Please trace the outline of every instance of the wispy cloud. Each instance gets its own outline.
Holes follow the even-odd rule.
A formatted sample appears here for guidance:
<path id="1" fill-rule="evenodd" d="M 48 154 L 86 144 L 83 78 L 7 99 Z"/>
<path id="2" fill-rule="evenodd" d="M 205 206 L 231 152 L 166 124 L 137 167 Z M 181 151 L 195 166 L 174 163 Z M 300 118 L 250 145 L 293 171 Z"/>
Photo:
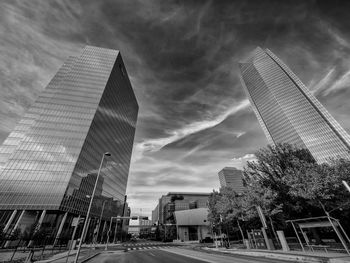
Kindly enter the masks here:
<path id="1" fill-rule="evenodd" d="M 217 125 L 224 121 L 227 117 L 247 108 L 250 104 L 248 100 L 246 99 L 235 105 L 220 115 L 215 118 L 193 122 L 179 129 L 168 132 L 169 136 L 164 138 L 152 139 L 146 140 L 136 145 L 136 150 L 143 152 L 151 151 L 152 152 L 157 151 L 169 144 L 177 141 L 184 138 L 189 135 L 208 129 Z"/>
<path id="2" fill-rule="evenodd" d="M 246 165 L 247 161 L 252 161 L 256 160 L 256 156 L 253 154 L 252 154 L 248 153 L 250 154 L 245 154 L 244 156 L 233 158 L 231 159 L 232 163 L 233 166 L 239 169 L 241 169 Z"/>
<path id="3" fill-rule="evenodd" d="M 330 23 L 323 20 L 318 20 L 319 24 L 320 30 L 324 31 L 333 39 L 340 45 L 345 47 L 349 47 L 349 41 L 333 26 Z"/>
<path id="4" fill-rule="evenodd" d="M 328 72 L 321 80 L 311 87 L 311 92 L 315 95 L 319 94 L 320 92 L 329 87 L 330 83 L 330 81 L 334 78 L 335 68 L 334 66 L 333 68 L 328 71 Z"/>
<path id="5" fill-rule="evenodd" d="M 199 33 L 201 29 L 201 22 L 203 17 L 208 10 L 212 2 L 211 0 L 209 1 L 208 1 L 200 8 L 199 12 L 195 12 L 197 13 L 196 16 L 197 16 L 195 21 L 193 31 L 189 32 L 185 35 L 184 39 L 189 39 L 199 34 Z"/>
<path id="6" fill-rule="evenodd" d="M 55 24 L 55 19 L 68 22 L 71 26 L 66 28 L 76 28 L 77 24 L 77 20 L 71 16 L 67 10 L 66 3 L 58 4 L 57 8 L 51 8 L 50 4 L 42 1 L 38 4 L 20 1 L 1 1 L 0 6 L 1 28 L 1 52 L 0 75 L 1 82 L 0 97 L 0 116 L 1 122 L 0 129 L 12 130 L 16 123 L 26 110 L 34 101 L 39 93 L 49 81 L 50 78 L 59 67 L 64 59 L 75 52 L 78 52 L 77 45 L 63 38 L 59 40 L 55 38 L 57 35 L 48 36 L 44 28 L 46 26 L 50 27 L 51 33 L 58 33 L 55 26 L 48 26 Z M 51 12 L 50 19 L 44 19 L 50 9 Z M 0 142 L 5 139 L 0 137 Z"/>
<path id="7" fill-rule="evenodd" d="M 345 71 L 345 74 L 344 71 L 338 66 L 333 66 L 322 79 L 315 84 L 314 85 L 310 84 L 310 91 L 315 95 L 327 96 L 333 93 L 338 92 L 342 90 L 350 88 L 350 70 Z"/>
<path id="8" fill-rule="evenodd" d="M 11 129 L 68 56 L 79 54 L 81 48 L 87 44 L 120 50 L 140 107 L 136 131 L 135 145 L 128 189 L 131 206 L 136 207 L 150 207 L 163 192 L 180 190 L 177 182 L 186 184 L 181 190 L 198 191 L 207 191 L 218 185 L 217 172 L 225 166 L 241 166 L 252 157 L 251 153 L 268 143 L 253 113 L 247 110 L 250 106 L 238 81 L 238 60 L 257 46 L 261 45 L 272 50 L 292 68 L 302 80 L 308 82 L 327 109 L 332 109 L 345 129 L 349 130 L 347 88 L 349 84 L 349 25 L 347 8 L 330 4 L 321 4 L 317 1 L 292 2 L 270 1 L 170 1 L 106 0 L 102 1 L 36 0 L 27 1 L 13 0 L 0 1 L 0 56 L 0 142 L 4 139 Z"/>
<path id="9" fill-rule="evenodd" d="M 324 95 L 328 95 L 331 93 L 339 91 L 343 89 L 349 89 L 350 87 L 350 70 L 344 74 L 337 80 L 327 89 L 323 92 Z"/>

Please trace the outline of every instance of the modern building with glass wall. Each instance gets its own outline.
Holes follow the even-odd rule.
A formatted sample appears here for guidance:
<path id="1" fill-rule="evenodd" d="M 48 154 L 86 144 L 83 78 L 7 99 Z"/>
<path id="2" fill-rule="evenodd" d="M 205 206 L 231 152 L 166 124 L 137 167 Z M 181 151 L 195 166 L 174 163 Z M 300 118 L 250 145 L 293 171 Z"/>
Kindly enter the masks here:
<path id="1" fill-rule="evenodd" d="M 300 147 L 307 148 L 313 156 L 319 162 L 326 162 L 329 158 L 338 157 L 349 158 L 350 142 L 350 136 L 311 93 L 308 89 L 294 73 L 275 55 L 268 49 L 264 50 L 258 47 L 252 53 L 244 62 L 239 63 L 239 67 L 241 72 L 241 81 L 261 126 L 267 138 L 269 143 L 273 145 L 280 142 L 284 142 L 296 145 Z"/>
<path id="2" fill-rule="evenodd" d="M 242 176 L 243 174 L 242 170 L 240 170 L 234 167 L 224 167 L 218 174 L 219 179 L 221 188 L 222 187 L 229 187 L 233 189 L 236 193 L 242 193 L 244 189 L 243 184 Z"/>
<path id="3" fill-rule="evenodd" d="M 156 207 L 152 212 L 152 222 L 156 223 L 158 228 L 162 230 L 165 236 L 161 237 L 167 239 L 177 239 L 176 234 L 176 226 L 175 212 L 177 211 L 192 210 L 196 209 L 203 208 L 207 209 L 207 206 L 210 195 L 210 193 L 186 192 L 170 192 L 166 195 L 162 195 Z"/>
<path id="4" fill-rule="evenodd" d="M 34 224 L 46 228 L 56 238 L 61 238 L 64 229 L 70 236 L 72 222 L 86 215 L 91 196 L 103 154 L 108 151 L 112 156 L 104 158 L 91 213 L 90 230 L 98 226 L 102 230 L 111 216 L 121 215 L 129 208 L 124 203 L 138 111 L 138 104 L 125 68 L 120 52 L 115 50 L 86 46 L 78 57 L 69 57 L 19 123 L 0 147 L 0 224 L 4 224 L 7 234 L 17 228 L 24 230 Z M 103 221 L 98 221 L 101 216 Z"/>
<path id="5" fill-rule="evenodd" d="M 157 222 L 159 224 L 164 224 L 171 223 L 174 219 L 174 211 L 178 211 L 199 208 L 206 208 L 208 200 L 210 193 L 185 192 L 170 192 L 166 195 L 163 195 L 159 200 L 159 202 L 155 209 L 159 210 L 154 213 L 152 211 L 152 216 L 154 215 L 153 221 Z"/>

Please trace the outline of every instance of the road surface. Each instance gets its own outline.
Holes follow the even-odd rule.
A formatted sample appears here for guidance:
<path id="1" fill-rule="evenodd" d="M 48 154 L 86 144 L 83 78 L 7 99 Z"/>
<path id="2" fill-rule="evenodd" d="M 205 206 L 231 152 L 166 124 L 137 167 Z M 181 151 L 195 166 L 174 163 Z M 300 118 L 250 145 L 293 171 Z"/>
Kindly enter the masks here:
<path id="1" fill-rule="evenodd" d="M 102 252 L 101 254 L 88 261 L 88 262 L 101 263 L 110 263 L 114 262 L 123 263 L 183 263 L 181 262 L 190 263 L 259 263 L 266 262 L 272 263 L 283 262 L 285 261 L 271 259 L 248 257 L 247 256 L 225 255 L 208 253 L 179 246 L 175 246 L 171 244 L 166 244 L 160 245 L 149 243 L 145 245 L 137 243 L 135 244 L 129 244 L 125 250 L 111 251 Z"/>

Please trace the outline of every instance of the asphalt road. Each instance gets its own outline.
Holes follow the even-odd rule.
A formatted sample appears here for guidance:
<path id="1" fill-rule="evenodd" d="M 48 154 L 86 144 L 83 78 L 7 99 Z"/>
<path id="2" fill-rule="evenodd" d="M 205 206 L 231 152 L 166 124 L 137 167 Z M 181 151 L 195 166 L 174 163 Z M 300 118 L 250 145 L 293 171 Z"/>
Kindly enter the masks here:
<path id="1" fill-rule="evenodd" d="M 179 263 L 185 262 L 192 263 L 203 263 L 203 261 L 186 257 L 184 256 L 178 255 L 171 253 L 158 249 L 153 249 L 149 250 L 138 250 L 127 252 L 119 252 L 105 253 L 98 256 L 87 262 L 104 263 L 110 263 L 114 262 L 123 263 Z"/>
<path id="2" fill-rule="evenodd" d="M 181 262 L 190 263 L 201 263 L 205 262 L 214 263 L 260 263 L 264 262 L 275 263 L 280 263 L 284 261 L 270 259 L 258 258 L 243 256 L 231 256 L 207 253 L 205 252 L 175 246 L 155 247 L 149 246 L 145 247 L 139 246 L 135 246 L 135 249 L 122 251 L 112 251 L 104 252 L 87 262 L 102 263 L 110 263 L 114 262 L 123 263 L 183 263 Z"/>

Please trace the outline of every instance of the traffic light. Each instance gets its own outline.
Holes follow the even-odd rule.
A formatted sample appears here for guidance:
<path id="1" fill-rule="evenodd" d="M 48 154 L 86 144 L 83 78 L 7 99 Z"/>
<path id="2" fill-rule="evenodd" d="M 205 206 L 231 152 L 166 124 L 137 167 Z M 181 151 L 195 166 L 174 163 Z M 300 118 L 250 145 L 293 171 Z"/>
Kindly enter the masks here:
<path id="1" fill-rule="evenodd" d="M 132 215 L 131 220 L 137 220 L 139 218 L 137 216 L 133 216 Z"/>
<path id="2" fill-rule="evenodd" d="M 146 216 L 147 217 L 143 216 L 141 217 L 139 217 L 139 219 L 148 220 L 148 217 Z"/>

